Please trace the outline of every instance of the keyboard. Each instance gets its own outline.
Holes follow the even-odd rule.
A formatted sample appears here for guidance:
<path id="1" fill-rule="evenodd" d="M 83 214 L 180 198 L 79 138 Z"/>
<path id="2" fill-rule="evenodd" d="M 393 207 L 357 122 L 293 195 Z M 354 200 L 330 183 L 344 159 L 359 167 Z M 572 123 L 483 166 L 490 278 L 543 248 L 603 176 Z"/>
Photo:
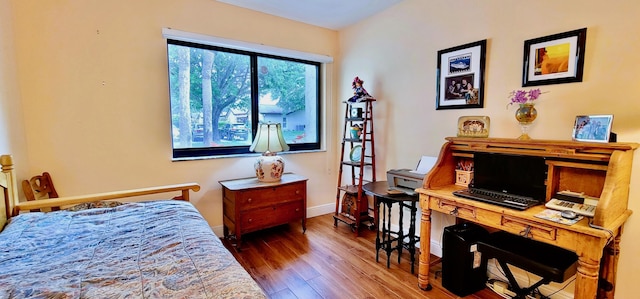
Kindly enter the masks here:
<path id="1" fill-rule="evenodd" d="M 544 205 L 548 208 L 556 210 L 570 210 L 574 212 L 579 215 L 590 217 L 594 217 L 597 204 L 598 201 L 593 199 L 584 199 L 584 203 L 582 204 L 569 201 L 553 198 Z"/>
<path id="2" fill-rule="evenodd" d="M 525 210 L 531 207 L 542 204 L 541 202 L 530 197 L 522 196 L 483 189 L 473 188 L 455 191 L 454 190 L 453 194 L 460 197 L 471 199 L 487 203 L 514 209 L 519 210 Z"/>

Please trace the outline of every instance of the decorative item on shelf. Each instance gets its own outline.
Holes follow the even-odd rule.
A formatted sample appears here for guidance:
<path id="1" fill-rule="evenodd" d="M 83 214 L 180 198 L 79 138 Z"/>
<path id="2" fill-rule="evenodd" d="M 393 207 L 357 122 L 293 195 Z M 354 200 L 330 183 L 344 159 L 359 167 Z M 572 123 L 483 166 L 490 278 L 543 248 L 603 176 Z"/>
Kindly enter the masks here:
<path id="1" fill-rule="evenodd" d="M 616 133 L 611 133 L 613 119 L 613 115 L 577 115 L 575 121 L 572 136 L 572 140 L 590 142 L 600 142 L 604 143 L 611 142 L 616 142 L 615 137 Z"/>
<path id="2" fill-rule="evenodd" d="M 485 138 L 489 136 L 490 122 L 489 116 L 461 116 L 458 120 L 458 130 L 457 137 L 478 137 Z"/>
<path id="3" fill-rule="evenodd" d="M 515 90 L 511 92 L 509 96 L 510 100 L 509 105 L 517 104 L 520 106 L 516 111 L 515 118 L 519 123 L 521 130 L 521 135 L 516 139 L 523 140 L 530 140 L 531 138 L 528 134 L 529 129 L 532 123 L 537 117 L 537 111 L 534 105 L 534 101 L 537 100 L 542 93 L 540 89 L 533 89 L 528 91 L 522 90 Z"/>
<path id="4" fill-rule="evenodd" d="M 362 153 L 362 146 L 360 145 L 356 145 L 351 149 L 349 157 L 352 162 L 359 162 L 361 161 Z"/>
<path id="5" fill-rule="evenodd" d="M 516 110 L 516 114 L 515 116 L 519 123 L 521 130 L 521 135 L 517 138 L 520 140 L 529 140 L 532 138 L 528 134 L 529 128 L 532 123 L 537 117 L 537 111 L 535 108 L 534 104 L 520 104 L 520 107 Z"/>
<path id="6" fill-rule="evenodd" d="M 358 211 L 358 207 L 357 206 L 358 204 L 357 195 L 346 192 L 343 196 L 342 199 L 342 215 L 352 220 L 355 220 L 355 217 Z"/>
<path id="7" fill-rule="evenodd" d="M 466 160 L 468 161 L 462 161 L 462 160 L 457 163 L 455 171 L 456 173 L 456 180 L 455 185 L 466 187 L 470 184 L 473 178 L 473 162 Z"/>
<path id="8" fill-rule="evenodd" d="M 249 150 L 253 152 L 262 152 L 263 154 L 258 158 L 254 164 L 257 178 L 261 182 L 275 182 L 280 180 L 284 171 L 284 161 L 281 157 L 276 155 L 278 152 L 290 150 L 284 139 L 280 123 L 262 123 L 258 125 L 257 135 Z"/>
<path id="9" fill-rule="evenodd" d="M 351 136 L 352 139 L 360 139 L 361 133 L 362 135 L 362 130 L 361 126 L 356 124 L 350 128 Z"/>
<path id="10" fill-rule="evenodd" d="M 352 118 L 362 118 L 363 112 L 363 108 L 359 107 L 351 107 L 350 116 Z"/>
<path id="11" fill-rule="evenodd" d="M 373 97 L 364 89 L 363 85 L 364 81 L 360 79 L 360 78 L 356 76 L 353 81 L 352 83 L 352 87 L 354 94 L 351 98 L 349 98 L 348 102 L 353 103 L 361 102 L 366 100 L 369 99 L 373 99 Z"/>

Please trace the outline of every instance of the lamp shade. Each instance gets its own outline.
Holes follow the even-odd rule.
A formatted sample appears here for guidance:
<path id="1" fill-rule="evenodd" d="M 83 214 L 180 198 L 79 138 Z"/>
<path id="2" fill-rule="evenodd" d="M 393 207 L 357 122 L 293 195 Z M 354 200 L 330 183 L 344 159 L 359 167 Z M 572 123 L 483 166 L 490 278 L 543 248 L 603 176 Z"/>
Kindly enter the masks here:
<path id="1" fill-rule="evenodd" d="M 268 123 L 259 124 L 257 133 L 254 141 L 250 148 L 250 151 L 263 153 L 256 161 L 254 165 L 258 180 L 262 182 L 275 182 L 280 180 L 284 171 L 284 160 L 275 154 L 278 152 L 290 150 L 284 139 L 281 128 L 281 124 L 277 123 L 274 124 Z"/>
<path id="2" fill-rule="evenodd" d="M 263 123 L 259 124 L 255 140 L 254 141 L 249 150 L 253 152 L 270 152 L 275 153 L 289 150 L 289 147 L 285 141 L 283 135 L 280 123 Z"/>

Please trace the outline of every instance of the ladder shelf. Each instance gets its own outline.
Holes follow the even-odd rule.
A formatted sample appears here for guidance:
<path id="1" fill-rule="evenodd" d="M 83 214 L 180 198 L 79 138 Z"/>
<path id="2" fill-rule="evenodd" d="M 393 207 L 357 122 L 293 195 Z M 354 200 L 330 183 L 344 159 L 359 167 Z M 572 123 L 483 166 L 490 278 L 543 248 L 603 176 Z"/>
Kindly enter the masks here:
<path id="1" fill-rule="evenodd" d="M 343 136 L 341 144 L 341 156 L 336 195 L 336 204 L 334 218 L 334 226 L 337 227 L 339 222 L 346 223 L 357 236 L 360 228 L 365 226 L 371 229 L 375 229 L 374 217 L 370 215 L 369 200 L 362 188 L 364 184 L 376 181 L 374 136 L 373 129 L 373 103 L 375 99 L 370 98 L 359 102 L 345 102 L 346 108 L 344 121 Z"/>

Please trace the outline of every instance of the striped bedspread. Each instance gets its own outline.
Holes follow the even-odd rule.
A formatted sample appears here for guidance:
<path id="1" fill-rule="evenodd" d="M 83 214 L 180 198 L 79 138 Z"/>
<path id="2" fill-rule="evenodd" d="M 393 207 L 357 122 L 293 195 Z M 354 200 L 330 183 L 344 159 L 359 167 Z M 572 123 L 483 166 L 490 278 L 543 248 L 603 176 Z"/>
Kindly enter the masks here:
<path id="1" fill-rule="evenodd" d="M 266 298 L 262 290 L 227 250 L 199 213 L 190 203 L 175 200 L 123 204 L 118 207 L 44 213 L 26 213 L 13 218 L 0 234 L 0 298 Z"/>

